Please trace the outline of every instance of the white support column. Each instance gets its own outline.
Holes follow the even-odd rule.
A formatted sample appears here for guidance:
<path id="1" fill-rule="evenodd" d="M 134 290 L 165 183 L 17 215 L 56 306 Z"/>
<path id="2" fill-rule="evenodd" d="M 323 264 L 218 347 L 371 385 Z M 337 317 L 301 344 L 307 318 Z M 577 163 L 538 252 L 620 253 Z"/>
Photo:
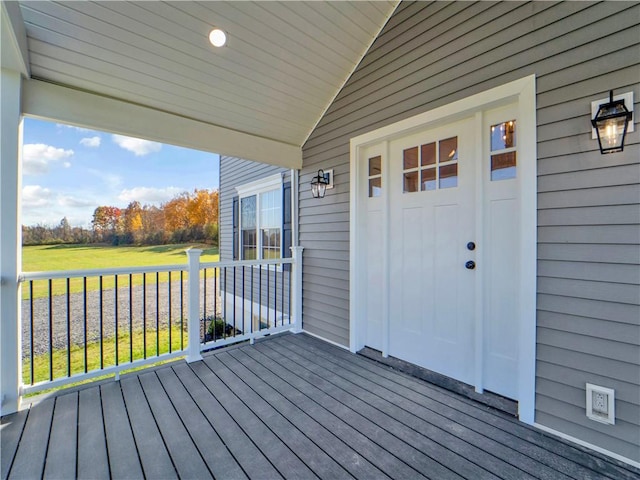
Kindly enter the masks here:
<path id="1" fill-rule="evenodd" d="M 302 332 L 302 254 L 305 247 L 299 246 L 293 246 L 291 247 L 293 262 L 293 266 L 291 284 L 290 288 L 292 293 L 291 306 L 290 305 L 294 324 L 293 332 L 298 333 Z"/>
<path id="2" fill-rule="evenodd" d="M 203 250 L 197 249 L 188 249 L 186 251 L 188 258 L 188 274 L 189 274 L 187 295 L 188 301 L 188 344 L 186 361 L 190 363 L 195 361 L 202 360 L 200 349 L 200 304 L 199 300 L 200 288 L 200 279 L 199 275 L 200 267 L 200 256 Z"/>
<path id="3" fill-rule="evenodd" d="M 2 100 L 0 104 L 1 115 L 0 128 L 0 222 L 0 320 L 0 415 L 4 415 L 17 411 L 20 405 L 21 361 L 20 354 L 21 350 L 20 289 L 18 278 L 20 271 L 20 253 L 21 239 L 19 198 L 21 186 L 20 157 L 22 138 L 21 99 L 21 77 L 19 72 L 2 69 L 1 73 L 0 90 Z"/>

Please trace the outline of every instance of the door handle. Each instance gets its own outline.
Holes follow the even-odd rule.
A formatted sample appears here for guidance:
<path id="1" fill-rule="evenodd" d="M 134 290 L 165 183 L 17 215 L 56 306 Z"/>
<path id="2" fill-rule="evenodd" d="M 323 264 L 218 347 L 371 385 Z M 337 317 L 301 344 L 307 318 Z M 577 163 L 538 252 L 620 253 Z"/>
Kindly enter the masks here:
<path id="1" fill-rule="evenodd" d="M 470 260 L 465 263 L 465 268 L 471 270 L 475 269 L 476 265 L 475 262 Z"/>

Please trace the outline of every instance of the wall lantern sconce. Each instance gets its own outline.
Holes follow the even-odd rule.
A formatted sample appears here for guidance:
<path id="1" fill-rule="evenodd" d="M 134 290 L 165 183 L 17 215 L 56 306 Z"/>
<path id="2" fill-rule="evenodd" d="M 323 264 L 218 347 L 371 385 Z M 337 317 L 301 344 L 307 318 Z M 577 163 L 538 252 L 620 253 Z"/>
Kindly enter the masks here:
<path id="1" fill-rule="evenodd" d="M 597 106 L 597 112 L 593 118 L 592 122 L 599 144 L 601 154 L 622 152 L 624 148 L 624 142 L 627 131 L 633 131 L 632 116 L 632 112 L 627 109 L 625 105 L 625 101 L 631 94 L 630 104 L 633 111 L 633 105 L 632 92 L 626 94 L 621 98 L 614 100 L 613 91 L 610 91 L 609 101 L 604 104 L 602 100 L 592 103 L 592 114 L 595 103 Z"/>
<path id="2" fill-rule="evenodd" d="M 317 175 L 312 178 L 311 185 L 311 190 L 313 198 L 323 198 L 325 195 L 327 189 L 333 188 L 333 170 L 329 170 L 325 172 L 323 169 L 319 169 Z"/>

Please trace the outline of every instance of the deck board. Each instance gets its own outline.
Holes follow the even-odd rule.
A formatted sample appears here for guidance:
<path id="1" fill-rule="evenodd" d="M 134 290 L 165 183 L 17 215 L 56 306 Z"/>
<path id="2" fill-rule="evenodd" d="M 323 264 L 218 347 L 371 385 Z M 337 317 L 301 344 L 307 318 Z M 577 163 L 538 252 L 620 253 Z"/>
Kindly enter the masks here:
<path id="1" fill-rule="evenodd" d="M 206 446 L 205 452 L 201 452 L 209 470 L 216 478 L 222 478 L 232 480 L 246 479 L 247 477 L 204 415 L 199 409 L 172 369 L 157 370 L 158 377 L 168 395 L 171 402 L 197 446 Z"/>
<path id="2" fill-rule="evenodd" d="M 640 470 L 546 434 L 517 421 L 514 417 L 307 335 L 285 334 L 204 354 L 204 361 L 188 364 L 182 361 L 123 376 L 120 381 L 105 381 L 60 392 L 33 403 L 27 410 L 1 418 L 2 479 L 47 478 L 192 478 L 257 479 L 298 478 L 415 479 L 577 479 L 640 479 Z"/>
<path id="3" fill-rule="evenodd" d="M 137 449 L 129 421 L 120 386 L 115 382 L 103 384 L 100 388 L 103 405 L 103 411 L 111 474 L 113 478 L 124 479 L 142 477 L 142 468 L 137 454 L 132 455 Z"/>
<path id="4" fill-rule="evenodd" d="M 178 478 L 175 468 L 156 424 L 137 376 L 132 376 L 121 379 L 120 383 L 134 436 L 138 450 L 137 451 L 144 474 L 148 478 Z"/>
<path id="5" fill-rule="evenodd" d="M 493 439 L 538 463 L 542 469 L 546 466 L 571 477 L 581 479 L 602 478 L 638 480 L 637 474 L 608 460 L 602 456 L 548 436 L 506 414 L 486 407 L 465 397 L 453 393 L 406 375 L 400 375 L 390 368 L 373 363 L 364 358 L 333 347 L 312 337 L 306 343 L 300 343 L 298 338 L 292 336 L 291 343 L 315 352 L 322 357 L 347 369 L 355 365 L 370 372 L 375 380 L 406 396 L 419 404 L 432 409 L 447 418 L 461 423 L 488 438 Z M 514 455 L 508 455 L 509 460 L 515 459 Z"/>
<path id="6" fill-rule="evenodd" d="M 446 447 L 490 471 L 500 471 L 504 478 L 540 478 L 550 480 L 559 480 L 572 478 L 558 471 L 537 462 L 507 446 L 514 440 L 506 438 L 506 445 L 493 439 L 497 436 L 507 436 L 502 432 L 480 433 L 469 428 L 464 423 L 470 417 L 454 410 L 447 417 L 440 413 L 449 408 L 446 404 L 431 402 L 424 398 L 416 395 L 410 390 L 406 390 L 397 384 L 381 377 L 374 372 L 360 367 L 353 361 L 334 363 L 321 348 L 310 347 L 308 343 L 304 350 L 297 346 L 293 349 L 296 353 L 310 357 L 321 356 L 327 361 L 322 363 L 327 371 L 342 379 L 342 383 L 360 386 L 359 396 L 373 399 L 376 407 L 399 420 L 406 425 L 410 425 L 425 436 L 438 439 Z"/>
<path id="7" fill-rule="evenodd" d="M 243 470 L 250 478 L 261 479 L 277 479 L 282 477 L 260 449 L 256 445 L 245 433 L 230 414 L 224 409 L 215 396 L 213 396 L 206 386 L 189 365 L 182 364 L 172 367 L 179 378 L 209 422 L 214 428 Z M 213 375 L 207 368 L 208 373 Z"/>
<path id="8" fill-rule="evenodd" d="M 15 456 L 26 422 L 30 410 L 21 410 L 21 411 L 2 417 L 0 424 L 0 450 L 3 454 L 0 454 L 0 474 L 3 479 L 7 477 Z"/>
<path id="9" fill-rule="evenodd" d="M 40 478 L 43 473 L 54 407 L 54 399 L 47 399 L 34 408 L 30 410 L 20 441 L 10 473 L 17 478 Z"/>
<path id="10" fill-rule="evenodd" d="M 294 426 L 339 463 L 352 475 L 357 478 L 381 478 L 386 477 L 383 472 L 370 463 L 351 446 L 350 438 L 345 438 L 345 433 L 339 422 L 329 420 L 329 425 L 324 424 L 325 415 L 318 415 L 306 408 L 308 398 L 297 392 L 283 388 L 272 373 L 254 360 L 241 350 L 233 350 L 228 355 L 233 358 L 226 365 L 242 365 L 246 370 L 238 370 L 245 382 L 266 400 L 273 407 L 283 415 L 287 415 Z M 224 362 L 226 358 L 220 358 Z M 335 434 L 332 428 L 336 428 Z"/>
<path id="11" fill-rule="evenodd" d="M 44 474 L 46 478 L 72 478 L 76 476 L 76 458 L 77 452 L 75 448 L 67 448 L 68 444 L 77 445 L 78 395 L 76 392 L 60 396 L 56 398 L 48 450 Z"/>
<path id="12" fill-rule="evenodd" d="M 107 452 L 100 392 L 99 388 L 88 388 L 79 392 L 78 413 L 77 472 L 78 478 L 99 480 L 110 478 L 110 472 Z"/>

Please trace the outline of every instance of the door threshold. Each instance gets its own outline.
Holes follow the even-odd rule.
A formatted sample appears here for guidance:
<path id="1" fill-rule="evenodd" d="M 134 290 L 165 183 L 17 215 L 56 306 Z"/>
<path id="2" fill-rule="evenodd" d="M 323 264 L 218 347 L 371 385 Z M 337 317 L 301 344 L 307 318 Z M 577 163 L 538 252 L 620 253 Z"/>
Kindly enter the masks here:
<path id="1" fill-rule="evenodd" d="M 474 387 L 465 383 L 408 362 L 394 357 L 383 357 L 380 351 L 367 347 L 365 347 L 356 353 L 360 355 L 388 366 L 399 371 L 433 384 L 466 397 L 473 400 L 501 411 L 511 415 L 517 417 L 518 413 L 518 402 L 486 390 L 482 393 L 476 392 Z"/>

